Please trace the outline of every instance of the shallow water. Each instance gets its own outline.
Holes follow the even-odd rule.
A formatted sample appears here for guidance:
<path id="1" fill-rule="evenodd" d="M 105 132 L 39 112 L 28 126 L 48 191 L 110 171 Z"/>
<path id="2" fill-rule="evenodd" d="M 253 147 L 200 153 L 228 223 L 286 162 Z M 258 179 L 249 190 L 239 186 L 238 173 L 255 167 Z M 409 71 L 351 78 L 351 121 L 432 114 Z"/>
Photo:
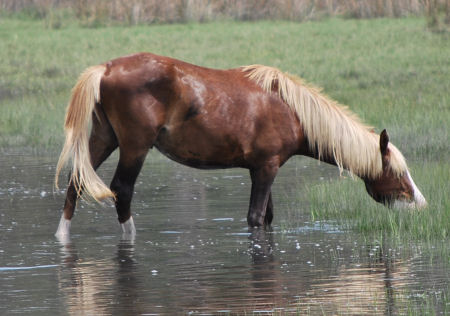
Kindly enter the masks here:
<path id="1" fill-rule="evenodd" d="M 426 306 L 440 315 L 449 309 L 442 297 L 448 289 L 448 263 L 438 253 L 441 246 L 431 247 L 417 243 L 395 244 L 386 239 L 378 242 L 364 240 L 357 234 L 343 230 L 332 222 L 310 222 L 306 191 L 308 186 L 338 175 L 335 169 L 305 158 L 295 158 L 283 167 L 273 187 L 275 210 L 274 224 L 271 231 L 257 230 L 250 232 L 245 221 L 250 187 L 247 171 L 240 169 L 201 171 L 181 166 L 155 155 L 149 157 L 138 180 L 132 205 L 137 231 L 136 240 L 122 239 L 114 208 L 80 203 L 73 221 L 71 241 L 60 242 L 53 236 L 58 224 L 65 190 L 55 192 L 52 185 L 56 157 L 40 157 L 17 155 L 3 155 L 0 161 L 0 314 L 64 315 L 69 314 L 116 314 L 120 315 L 179 314 L 286 314 L 293 313 L 358 315 L 365 314 L 400 314 Z M 111 179 L 117 158 L 113 157 L 98 171 L 104 179 Z"/>

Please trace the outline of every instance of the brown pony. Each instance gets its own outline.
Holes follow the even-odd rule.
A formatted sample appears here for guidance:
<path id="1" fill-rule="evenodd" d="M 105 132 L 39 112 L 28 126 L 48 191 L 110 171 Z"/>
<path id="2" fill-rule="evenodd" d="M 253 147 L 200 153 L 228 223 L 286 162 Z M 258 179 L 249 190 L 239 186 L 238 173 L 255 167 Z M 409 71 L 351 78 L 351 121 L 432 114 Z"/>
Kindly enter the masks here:
<path id="1" fill-rule="evenodd" d="M 66 140 L 57 166 L 56 181 L 63 166 L 71 157 L 72 169 L 63 212 L 57 235 L 68 235 L 77 199 L 83 191 L 98 201 L 108 198 L 114 198 L 120 224 L 126 233 L 135 234 L 135 229 L 130 209 L 134 185 L 149 148 L 155 147 L 169 158 L 186 165 L 201 169 L 239 167 L 249 169 L 252 183 L 247 221 L 250 227 L 269 225 L 273 218 L 271 186 L 279 168 L 293 155 L 309 156 L 338 166 L 341 171 L 345 169 L 363 179 L 369 194 L 377 201 L 389 205 L 401 205 L 420 208 L 427 204 L 411 178 L 404 158 L 395 146 L 391 145 L 385 130 L 379 136 L 366 126 L 349 110 L 321 94 L 319 89 L 306 84 L 300 79 L 270 67 L 255 65 L 226 70 L 207 69 L 170 58 L 147 53 L 140 53 L 119 58 L 87 69 L 80 77 L 73 90 L 65 121 Z M 120 151 L 119 162 L 110 187 L 106 186 L 94 171 L 118 146 Z M 88 125 L 92 125 L 90 137 Z"/>

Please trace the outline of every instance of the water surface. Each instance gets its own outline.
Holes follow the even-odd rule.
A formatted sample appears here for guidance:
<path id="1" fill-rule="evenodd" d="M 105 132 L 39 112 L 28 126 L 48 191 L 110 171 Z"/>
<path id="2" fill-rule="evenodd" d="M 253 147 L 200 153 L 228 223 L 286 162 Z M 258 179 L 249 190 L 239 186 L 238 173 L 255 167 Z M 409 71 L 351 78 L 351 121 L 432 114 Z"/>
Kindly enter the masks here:
<path id="1" fill-rule="evenodd" d="M 366 241 L 357 234 L 343 230 L 333 222 L 310 222 L 307 194 L 307 187 L 339 175 L 335 169 L 306 158 L 295 158 L 283 167 L 273 187 L 275 214 L 272 230 L 249 230 L 245 221 L 250 191 L 248 171 L 240 169 L 201 171 L 181 166 L 155 155 L 149 157 L 137 182 L 132 206 L 138 235 L 134 240 L 123 240 L 113 207 L 80 203 L 73 221 L 71 241 L 60 242 L 53 235 L 58 225 L 65 190 L 55 191 L 52 183 L 56 157 L 4 155 L 0 159 L 0 314 L 60 315 L 75 314 L 160 315 L 187 314 L 335 314 L 350 315 L 373 314 L 402 314 L 429 305 L 438 314 L 449 310 L 442 298 L 448 287 L 448 259 L 440 255 L 440 244 L 433 248 L 419 243 L 397 244 L 386 239 Z M 108 184 L 112 176 L 117 159 L 113 157 L 98 171 Z"/>

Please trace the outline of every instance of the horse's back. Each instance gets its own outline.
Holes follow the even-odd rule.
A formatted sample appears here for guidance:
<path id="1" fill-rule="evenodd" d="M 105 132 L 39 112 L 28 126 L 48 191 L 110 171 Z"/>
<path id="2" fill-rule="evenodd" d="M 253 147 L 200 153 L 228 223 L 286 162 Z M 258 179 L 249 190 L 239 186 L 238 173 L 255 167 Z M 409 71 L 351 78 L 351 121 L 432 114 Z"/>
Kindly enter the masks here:
<path id="1" fill-rule="evenodd" d="M 109 62 L 102 83 L 102 101 L 105 105 L 108 116 L 120 134 L 124 134 L 122 144 L 155 146 L 162 152 L 174 160 L 195 167 L 208 168 L 240 166 L 245 167 L 254 164 L 256 160 L 275 155 L 282 155 L 281 161 L 292 154 L 298 144 L 299 125 L 295 116 L 276 94 L 268 94 L 247 78 L 241 68 L 222 70 L 201 67 L 177 60 L 148 53 L 141 53 L 116 59 Z"/>

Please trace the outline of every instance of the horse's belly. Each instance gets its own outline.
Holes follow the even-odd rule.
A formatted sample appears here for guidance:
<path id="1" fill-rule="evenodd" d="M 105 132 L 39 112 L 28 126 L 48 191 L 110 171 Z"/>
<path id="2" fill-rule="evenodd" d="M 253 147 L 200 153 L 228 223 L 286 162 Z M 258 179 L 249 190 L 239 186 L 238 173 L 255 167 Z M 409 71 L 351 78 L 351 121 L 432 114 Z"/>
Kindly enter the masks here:
<path id="1" fill-rule="evenodd" d="M 244 156 L 243 151 L 240 146 L 232 142 L 226 140 L 227 137 L 215 137 L 212 133 L 202 132 L 198 132 L 188 128 L 180 129 L 171 131 L 167 128 L 163 128 L 160 132 L 156 141 L 155 146 L 161 153 L 172 160 L 188 166 L 203 169 L 215 169 L 237 167 L 245 166 Z"/>
<path id="2" fill-rule="evenodd" d="M 227 163 L 219 161 L 214 160 L 209 160 L 198 158 L 187 157 L 183 155 L 179 155 L 172 151 L 168 151 L 163 148 L 157 145 L 156 148 L 164 155 L 170 159 L 181 164 L 195 168 L 202 169 L 223 169 L 227 168 L 238 167 L 239 165 L 231 163 Z"/>

